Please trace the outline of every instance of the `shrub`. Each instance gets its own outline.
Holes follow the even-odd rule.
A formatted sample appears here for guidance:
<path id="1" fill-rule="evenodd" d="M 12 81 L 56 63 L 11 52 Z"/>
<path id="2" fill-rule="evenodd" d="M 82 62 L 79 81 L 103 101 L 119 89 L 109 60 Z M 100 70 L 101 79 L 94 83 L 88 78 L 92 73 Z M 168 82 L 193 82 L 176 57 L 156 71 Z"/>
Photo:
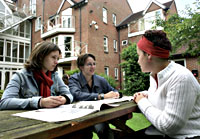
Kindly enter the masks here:
<path id="1" fill-rule="evenodd" d="M 141 91 L 148 89 L 149 85 L 149 75 L 145 73 L 142 73 L 140 67 L 138 63 L 137 64 L 138 59 L 136 47 L 136 44 L 134 43 L 127 47 L 128 48 L 123 49 L 121 56 L 124 61 L 125 62 L 121 63 L 122 69 L 125 73 L 124 79 L 125 77 L 125 79 L 123 83 L 123 90 L 121 90 L 122 93 L 128 95 L 132 95 L 136 92 Z"/>

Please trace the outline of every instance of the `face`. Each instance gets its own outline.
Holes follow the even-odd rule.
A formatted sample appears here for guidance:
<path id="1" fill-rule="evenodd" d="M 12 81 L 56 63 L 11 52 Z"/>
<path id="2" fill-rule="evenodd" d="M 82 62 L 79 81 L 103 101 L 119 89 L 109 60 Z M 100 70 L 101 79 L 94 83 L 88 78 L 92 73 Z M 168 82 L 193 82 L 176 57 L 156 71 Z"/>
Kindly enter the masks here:
<path id="1" fill-rule="evenodd" d="M 82 72 L 85 76 L 90 76 L 94 75 L 96 67 L 96 63 L 93 58 L 89 57 L 88 57 L 85 62 L 84 66 L 80 67 Z"/>
<path id="2" fill-rule="evenodd" d="M 148 59 L 148 55 L 146 54 L 141 50 L 137 47 L 138 61 L 138 65 L 139 63 L 142 72 L 150 72 L 150 71 L 148 64 L 149 65 Z"/>
<path id="3" fill-rule="evenodd" d="M 50 53 L 46 56 L 45 56 L 42 69 L 45 73 L 48 71 L 54 71 L 55 68 L 58 63 L 59 57 L 60 56 L 59 51 L 54 51 Z"/>

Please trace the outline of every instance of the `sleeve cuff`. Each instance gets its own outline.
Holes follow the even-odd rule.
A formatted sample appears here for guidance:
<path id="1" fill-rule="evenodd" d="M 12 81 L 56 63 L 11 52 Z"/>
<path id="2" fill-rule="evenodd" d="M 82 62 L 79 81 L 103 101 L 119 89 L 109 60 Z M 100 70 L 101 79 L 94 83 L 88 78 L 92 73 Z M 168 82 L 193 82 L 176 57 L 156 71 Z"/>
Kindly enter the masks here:
<path id="1" fill-rule="evenodd" d="M 152 105 L 148 100 L 147 98 L 143 98 L 138 102 L 138 106 L 142 112 L 142 113 L 146 114 L 145 113 L 149 107 L 153 106 Z"/>

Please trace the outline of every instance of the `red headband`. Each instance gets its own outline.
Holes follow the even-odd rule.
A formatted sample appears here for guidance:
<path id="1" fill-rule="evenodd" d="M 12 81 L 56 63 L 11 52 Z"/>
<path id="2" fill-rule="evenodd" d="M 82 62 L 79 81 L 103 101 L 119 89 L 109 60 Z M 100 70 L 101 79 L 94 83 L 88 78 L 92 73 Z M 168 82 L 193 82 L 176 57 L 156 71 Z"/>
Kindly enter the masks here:
<path id="1" fill-rule="evenodd" d="M 137 44 L 138 47 L 145 52 L 151 55 L 162 58 L 169 58 L 169 50 L 167 50 L 157 46 L 154 46 L 154 44 L 143 36 L 139 41 Z"/>

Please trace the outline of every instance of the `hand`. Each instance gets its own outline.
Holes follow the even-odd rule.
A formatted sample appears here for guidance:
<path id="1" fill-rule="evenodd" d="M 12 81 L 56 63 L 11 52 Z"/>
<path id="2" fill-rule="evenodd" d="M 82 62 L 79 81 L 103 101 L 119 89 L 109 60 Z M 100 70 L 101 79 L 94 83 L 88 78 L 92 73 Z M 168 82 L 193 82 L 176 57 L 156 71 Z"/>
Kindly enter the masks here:
<path id="1" fill-rule="evenodd" d="M 111 91 L 109 92 L 104 95 L 104 99 L 111 98 L 119 98 L 119 93 L 117 92 Z"/>
<path id="2" fill-rule="evenodd" d="M 148 95 L 143 93 L 137 92 L 139 93 L 136 93 L 132 96 L 134 97 L 133 102 L 134 100 L 137 104 L 142 98 L 147 98 L 148 96 Z"/>
<path id="3" fill-rule="evenodd" d="M 65 97 L 61 96 L 52 96 L 45 98 L 41 98 L 40 101 L 40 107 L 47 108 L 51 108 L 56 107 L 62 105 L 66 103 L 66 101 Z"/>

